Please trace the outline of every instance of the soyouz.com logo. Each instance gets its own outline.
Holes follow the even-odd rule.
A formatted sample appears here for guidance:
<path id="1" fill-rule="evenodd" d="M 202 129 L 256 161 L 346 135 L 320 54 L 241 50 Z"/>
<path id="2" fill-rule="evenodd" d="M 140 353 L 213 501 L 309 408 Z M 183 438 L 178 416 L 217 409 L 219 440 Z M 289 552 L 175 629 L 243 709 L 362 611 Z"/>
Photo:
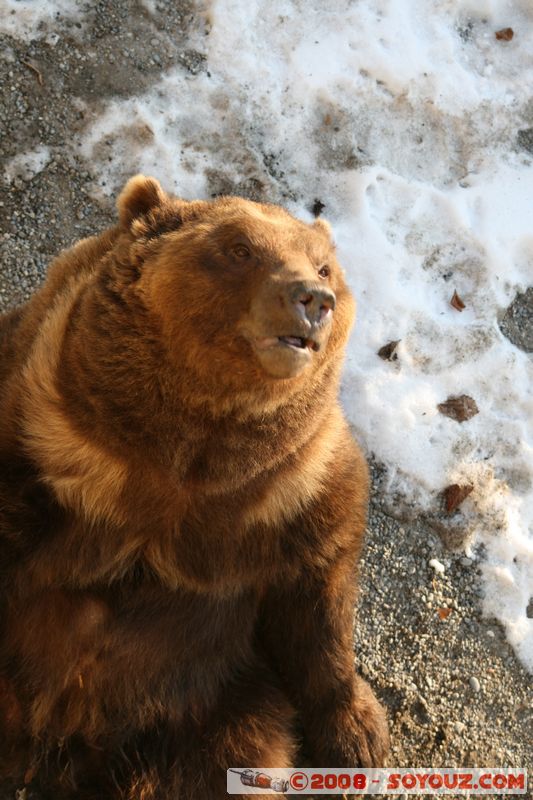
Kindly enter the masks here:
<path id="1" fill-rule="evenodd" d="M 227 770 L 227 794 L 293 794 L 301 795 L 312 794 L 412 794 L 469 796 L 476 795 L 516 795 L 525 794 L 527 790 L 527 769 L 489 768 L 465 769 L 457 768 L 425 769 L 421 768 L 345 769 L 266 769 L 238 767 Z"/>

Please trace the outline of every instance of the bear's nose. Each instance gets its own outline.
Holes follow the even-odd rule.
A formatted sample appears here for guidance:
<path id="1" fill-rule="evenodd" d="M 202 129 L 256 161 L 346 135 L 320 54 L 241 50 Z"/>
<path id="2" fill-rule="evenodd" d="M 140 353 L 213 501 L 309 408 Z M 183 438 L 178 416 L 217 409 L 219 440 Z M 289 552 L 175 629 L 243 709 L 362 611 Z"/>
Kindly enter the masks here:
<path id="1" fill-rule="evenodd" d="M 291 285 L 289 292 L 289 299 L 299 318 L 314 325 L 324 321 L 327 317 L 332 315 L 336 302 L 335 294 L 328 288 L 320 287 L 303 281 Z"/>

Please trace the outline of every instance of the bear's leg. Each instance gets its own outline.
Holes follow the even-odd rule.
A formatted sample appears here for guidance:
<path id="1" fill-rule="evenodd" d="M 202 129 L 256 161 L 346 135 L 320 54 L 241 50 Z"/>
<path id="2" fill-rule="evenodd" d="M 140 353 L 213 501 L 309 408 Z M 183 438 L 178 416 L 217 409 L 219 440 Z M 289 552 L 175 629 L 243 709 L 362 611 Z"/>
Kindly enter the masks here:
<path id="1" fill-rule="evenodd" d="M 168 754 L 170 741 L 174 756 L 160 770 L 158 778 L 151 772 L 136 775 L 124 797 L 128 800 L 227 800 L 226 784 L 227 780 L 226 770 L 231 767 L 270 768 L 288 767 L 296 763 L 298 743 L 294 728 L 294 710 L 281 690 L 276 686 L 274 677 L 270 671 L 256 663 L 253 668 L 249 668 L 225 688 L 215 708 L 207 714 L 190 714 L 187 720 L 174 731 L 165 748 Z M 245 799 L 251 795 L 240 795 Z"/>
<path id="2" fill-rule="evenodd" d="M 53 776 L 54 768 L 37 783 L 45 800 L 227 800 L 226 785 L 226 770 L 231 767 L 265 768 L 288 767 L 297 763 L 298 740 L 294 730 L 295 712 L 269 669 L 257 662 L 245 669 L 224 687 L 214 707 L 208 710 L 190 712 L 176 725 L 165 719 L 158 727 L 138 733 L 121 746 L 105 745 L 95 750 L 79 742 L 69 742 L 68 763 L 63 764 L 59 776 Z M 59 761 L 51 759 L 50 767 L 56 767 Z M 239 795 L 245 799 L 252 795 Z"/>
<path id="3" fill-rule="evenodd" d="M 181 758 L 178 776 L 179 800 L 194 800 L 201 797 L 207 800 L 222 800 L 226 798 L 226 770 L 231 767 L 268 768 L 290 767 L 297 762 L 298 743 L 294 728 L 295 712 L 282 691 L 276 686 L 275 679 L 270 671 L 257 665 L 228 687 L 220 701 L 217 710 L 212 714 L 205 727 L 198 732 L 198 746 L 190 749 L 186 758 Z"/>

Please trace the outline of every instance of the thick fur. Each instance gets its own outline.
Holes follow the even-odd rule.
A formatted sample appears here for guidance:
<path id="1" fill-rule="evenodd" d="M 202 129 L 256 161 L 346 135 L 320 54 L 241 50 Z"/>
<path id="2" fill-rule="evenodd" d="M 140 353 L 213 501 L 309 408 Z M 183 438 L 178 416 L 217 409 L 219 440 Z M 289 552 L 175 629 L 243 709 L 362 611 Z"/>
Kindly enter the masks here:
<path id="1" fill-rule="evenodd" d="M 305 225 L 278 208 L 232 198 L 190 203 L 167 196 L 156 181 L 139 176 L 129 181 L 119 200 L 119 225 L 62 253 L 51 266 L 46 283 L 27 305 L 0 318 L 0 778 L 30 783 L 52 798 L 126 798 L 130 800 L 218 800 L 225 797 L 225 770 L 231 766 L 281 767 L 296 764 L 305 756 L 314 766 L 382 765 L 387 749 L 386 718 L 367 684 L 354 672 L 352 624 L 357 562 L 366 518 L 367 469 L 339 408 L 337 393 L 343 350 L 353 318 L 353 302 L 335 258 L 327 224 Z M 290 347 L 264 355 L 255 348 L 256 337 L 289 335 L 291 306 L 283 293 L 292 280 L 330 287 L 337 305 L 320 330 L 320 348 L 287 377 L 272 374 L 273 369 L 293 370 Z M 317 277 L 325 263 L 330 275 Z"/>

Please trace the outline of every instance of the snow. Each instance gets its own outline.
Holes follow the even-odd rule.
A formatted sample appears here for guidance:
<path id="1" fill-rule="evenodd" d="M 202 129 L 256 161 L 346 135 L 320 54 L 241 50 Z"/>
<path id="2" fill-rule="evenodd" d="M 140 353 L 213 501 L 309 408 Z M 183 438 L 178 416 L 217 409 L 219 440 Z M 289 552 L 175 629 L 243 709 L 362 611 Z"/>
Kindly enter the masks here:
<path id="1" fill-rule="evenodd" d="M 80 0 L 0 0 L 0 32 L 24 39 L 45 38 L 51 46 L 57 43 L 57 36 L 52 29 L 61 19 L 79 20 L 83 13 L 84 3 Z"/>
<path id="2" fill-rule="evenodd" d="M 18 154 L 9 160 L 5 169 L 5 178 L 10 182 L 17 178 L 25 180 L 29 180 L 35 175 L 42 171 L 49 162 L 51 157 L 49 148 L 43 145 L 39 145 L 35 149 Z"/>
<path id="3" fill-rule="evenodd" d="M 314 0 L 213 0 L 209 9 L 210 36 L 198 34 L 197 49 L 206 53 L 206 71 L 192 77 L 182 69 L 171 70 L 145 95 L 110 102 L 78 144 L 78 154 L 90 160 L 100 176 L 94 194 L 113 196 L 126 178 L 138 171 L 156 176 L 167 189 L 189 198 L 207 197 L 229 185 L 248 189 L 258 178 L 270 198 L 307 220 L 314 197 L 326 203 L 324 214 L 333 225 L 339 256 L 358 301 L 358 321 L 348 349 L 341 397 L 348 416 L 368 452 L 388 467 L 388 492 L 424 512 L 436 511 L 441 490 L 452 482 L 472 484 L 474 490 L 461 506 L 470 534 L 466 552 L 473 557 L 483 549 L 484 609 L 502 623 L 522 662 L 533 671 L 533 622 L 525 612 L 533 591 L 533 369 L 531 356 L 519 350 L 501 334 L 498 322 L 517 292 L 533 283 L 533 231 L 531 227 L 532 154 L 519 143 L 518 132 L 533 126 L 531 90 L 533 83 L 533 8 L 528 0 L 335 0 L 325 3 Z M 440 414 L 436 404 L 463 393 L 476 400 L 480 413 L 462 424 Z M 399 338 L 398 359 L 388 363 L 375 355 L 382 345 Z M 516 34 L 511 41 L 497 41 L 495 31 L 511 26 Z M 449 304 L 455 290 L 466 305 L 461 313 Z M 18 7 L 34 5 L 2 0 Z"/>

